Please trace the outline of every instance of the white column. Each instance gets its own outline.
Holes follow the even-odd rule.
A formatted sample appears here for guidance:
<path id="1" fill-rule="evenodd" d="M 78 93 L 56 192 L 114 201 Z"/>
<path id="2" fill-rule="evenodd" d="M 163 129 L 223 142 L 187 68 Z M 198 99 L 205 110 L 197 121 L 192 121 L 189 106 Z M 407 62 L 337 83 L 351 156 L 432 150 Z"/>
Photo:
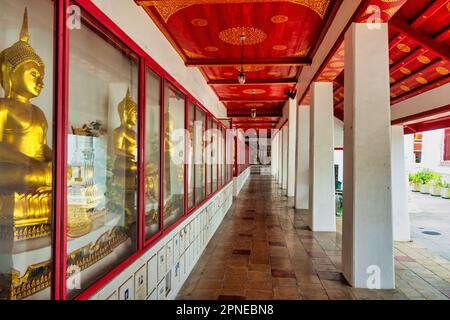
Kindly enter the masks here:
<path id="1" fill-rule="evenodd" d="M 289 148 L 288 143 L 289 129 L 289 125 L 287 124 L 282 128 L 283 134 L 283 138 L 282 157 L 283 161 L 282 176 L 282 189 L 286 190 L 288 185 L 288 152 Z"/>
<path id="2" fill-rule="evenodd" d="M 275 152 L 276 148 L 277 139 L 277 135 L 273 135 L 272 138 L 271 143 L 271 169 L 272 177 L 273 175 L 276 179 L 276 174 L 277 168 L 276 170 L 277 162 L 277 153 Z M 273 132 L 271 133 L 273 134 Z"/>
<path id="3" fill-rule="evenodd" d="M 309 146 L 310 124 L 310 107 L 302 105 L 297 111 L 298 116 L 297 119 L 297 138 L 296 145 L 297 143 L 296 156 L 296 172 L 295 207 L 297 209 L 309 209 L 309 153 L 310 151 Z"/>
<path id="4" fill-rule="evenodd" d="M 392 126 L 391 146 L 392 182 L 392 210 L 394 229 L 394 241 L 411 241 L 410 230 L 410 218 L 408 210 L 407 195 L 408 185 L 405 167 L 405 155 L 404 132 L 404 126 Z"/>
<path id="5" fill-rule="evenodd" d="M 342 257 L 343 274 L 349 283 L 357 288 L 390 289 L 395 288 L 395 276 L 394 271 L 391 183 L 391 145 L 390 102 L 388 26 L 382 23 L 379 29 L 370 28 L 365 24 L 353 24 L 345 37 L 345 109 L 344 140 L 344 195 Z"/>
<path id="6" fill-rule="evenodd" d="M 336 232 L 335 199 L 334 151 L 334 149 L 333 83 L 329 82 L 314 82 L 311 89 L 312 101 L 310 116 L 310 159 L 309 163 L 310 167 L 309 188 L 309 223 L 312 231 L 327 232 Z"/>
<path id="7" fill-rule="evenodd" d="M 282 184 L 283 168 L 283 155 L 282 157 L 283 151 L 283 131 L 281 128 L 279 132 L 278 145 L 278 161 L 279 159 L 278 168 L 278 183 L 280 184 L 280 188 Z"/>
<path id="8" fill-rule="evenodd" d="M 295 177 L 296 165 L 295 167 L 296 159 L 296 145 L 297 111 L 297 99 L 289 99 L 288 106 L 289 115 L 288 113 L 289 120 L 288 135 L 288 174 L 287 178 L 288 182 L 287 189 L 287 197 L 295 197 Z"/>

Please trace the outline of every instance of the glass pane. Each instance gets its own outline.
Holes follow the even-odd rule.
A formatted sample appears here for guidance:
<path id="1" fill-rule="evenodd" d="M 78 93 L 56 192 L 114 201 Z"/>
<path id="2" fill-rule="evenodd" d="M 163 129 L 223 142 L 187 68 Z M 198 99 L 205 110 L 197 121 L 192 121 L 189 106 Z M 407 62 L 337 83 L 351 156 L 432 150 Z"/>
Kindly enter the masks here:
<path id="1" fill-rule="evenodd" d="M 217 142 L 218 148 L 217 152 L 218 156 L 218 183 L 219 189 L 222 185 L 222 169 L 223 161 L 222 154 L 223 156 L 222 143 L 222 129 L 218 124 L 217 137 Z"/>
<path id="2" fill-rule="evenodd" d="M 188 170 L 187 174 L 188 184 L 188 209 L 192 208 L 195 204 L 194 193 L 194 132 L 195 110 L 195 105 L 189 102 L 188 107 L 188 134 L 189 132 L 188 141 Z"/>
<path id="3" fill-rule="evenodd" d="M 52 1 L 44 0 L 35 1 L 15 0 L 1 0 L 0 5 L 1 10 L 0 27 L 0 77 L 1 83 L 0 98 L 0 300 L 43 299 L 51 299 L 52 251 L 52 168 L 53 164 L 52 135 L 53 86 L 54 26 L 54 6 Z"/>
<path id="4" fill-rule="evenodd" d="M 217 164 L 218 156 L 218 142 L 217 136 L 218 138 L 217 129 L 217 125 L 215 121 L 213 121 L 213 127 L 212 125 L 213 130 L 212 145 L 212 192 L 214 193 L 217 189 L 218 168 Z"/>
<path id="5" fill-rule="evenodd" d="M 161 89 L 161 79 L 148 68 L 146 74 L 146 140 L 145 159 L 146 163 L 145 172 L 145 210 L 146 216 L 145 225 L 146 239 L 148 240 L 160 231 L 160 154 L 160 117 L 161 103 L 160 99 Z"/>
<path id="6" fill-rule="evenodd" d="M 138 74 L 138 59 L 115 44 L 110 36 L 91 25 L 87 19 L 80 29 L 70 30 L 69 119 L 68 151 L 67 230 L 67 297 L 73 298 L 132 254 L 136 249 L 137 164 Z"/>
<path id="7" fill-rule="evenodd" d="M 196 167 L 195 172 L 196 178 L 195 180 L 196 190 L 195 194 L 196 198 L 196 204 L 200 204 L 201 202 L 205 200 L 205 150 L 205 144 L 204 137 L 205 131 L 206 117 L 205 113 L 202 109 L 197 107 L 196 113 L 195 132 L 195 144 L 194 151 L 195 149 Z"/>
<path id="8" fill-rule="evenodd" d="M 226 183 L 226 153 L 225 134 L 225 130 L 226 129 L 222 128 L 221 145 L 222 155 L 221 153 L 222 165 L 222 175 L 221 182 L 222 180 L 222 185 L 225 185 Z"/>
<path id="9" fill-rule="evenodd" d="M 207 154 L 206 158 L 207 168 L 207 193 L 208 195 L 212 193 L 212 173 L 213 175 L 212 169 L 213 147 L 213 142 L 212 144 L 213 136 L 213 122 L 212 120 L 209 116 L 207 119 L 208 123 L 207 124 L 207 128 L 208 128 L 206 136 L 207 146 L 206 152 Z"/>
<path id="10" fill-rule="evenodd" d="M 175 88 L 166 82 L 165 93 L 164 119 L 165 125 L 165 145 L 164 190 L 164 228 L 168 228 L 184 215 L 184 175 L 185 139 L 184 135 L 185 121 L 185 97 Z"/>

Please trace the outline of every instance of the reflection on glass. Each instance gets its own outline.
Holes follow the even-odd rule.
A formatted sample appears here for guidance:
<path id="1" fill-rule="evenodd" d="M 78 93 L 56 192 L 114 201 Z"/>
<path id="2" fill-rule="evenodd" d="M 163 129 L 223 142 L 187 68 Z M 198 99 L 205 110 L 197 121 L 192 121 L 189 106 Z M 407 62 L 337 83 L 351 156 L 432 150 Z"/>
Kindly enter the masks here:
<path id="1" fill-rule="evenodd" d="M 145 158 L 146 165 L 145 170 L 145 231 L 147 240 L 157 234 L 160 230 L 160 167 L 160 103 L 161 79 L 155 74 L 147 68 L 146 73 L 146 132 L 145 137 L 146 141 Z"/>
<path id="2" fill-rule="evenodd" d="M 206 153 L 207 175 L 207 193 L 209 196 L 212 192 L 212 177 L 213 173 L 212 170 L 213 166 L 212 162 L 213 156 L 213 122 L 212 118 L 208 117 L 207 118 L 207 132 L 206 136 L 207 146 Z"/>
<path id="3" fill-rule="evenodd" d="M 164 120 L 165 124 L 164 133 L 165 146 L 164 181 L 164 228 L 168 228 L 184 215 L 184 175 L 185 139 L 184 135 L 185 121 L 185 97 L 175 88 L 166 82 L 165 94 L 164 113 Z"/>
<path id="4" fill-rule="evenodd" d="M 107 33 L 103 34 L 86 20 L 81 29 L 70 30 L 70 44 L 69 111 L 68 161 L 67 218 L 67 297 L 73 298 L 132 254 L 136 249 L 137 164 L 137 133 L 138 59 L 114 43 Z"/>
<path id="5" fill-rule="evenodd" d="M 52 195 L 52 134 L 48 122 L 52 117 L 53 99 L 52 84 L 53 38 L 53 4 L 49 1 L 37 1 L 32 3 L 14 0 L 1 2 L 2 16 L 0 23 L 0 80 L 3 91 L 0 100 L 0 300 L 43 299 L 50 299 L 51 291 Z M 46 90 L 44 89 L 45 72 L 51 74 L 45 81 Z M 28 22 L 28 10 L 30 14 L 30 28 Z"/>
<path id="6" fill-rule="evenodd" d="M 195 132 L 195 144 L 194 148 L 195 152 L 196 163 L 195 174 L 196 175 L 195 182 L 196 192 L 195 190 L 196 203 L 197 205 L 205 200 L 205 155 L 205 143 L 204 139 L 205 129 L 205 125 L 206 117 L 205 113 L 201 108 L 197 107 L 196 113 Z"/>
<path id="7" fill-rule="evenodd" d="M 187 174 L 188 184 L 188 208 L 190 209 L 195 206 L 194 191 L 194 132 L 195 110 L 195 105 L 189 102 L 188 107 L 188 132 L 189 136 L 188 137 L 188 170 Z"/>
<path id="8" fill-rule="evenodd" d="M 217 124 L 214 120 L 212 126 L 213 130 L 212 133 L 213 134 L 212 141 L 212 169 L 211 167 L 212 173 L 212 193 L 213 193 L 218 190 L 217 189 L 218 171 L 217 159 L 218 161 L 218 143 Z"/>

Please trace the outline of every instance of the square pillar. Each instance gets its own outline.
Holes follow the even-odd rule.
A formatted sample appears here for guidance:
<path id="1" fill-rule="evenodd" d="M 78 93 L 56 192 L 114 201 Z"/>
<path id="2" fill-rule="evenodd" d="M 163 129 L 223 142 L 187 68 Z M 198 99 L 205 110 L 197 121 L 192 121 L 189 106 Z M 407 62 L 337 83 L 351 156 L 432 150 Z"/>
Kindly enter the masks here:
<path id="1" fill-rule="evenodd" d="M 336 232 L 335 199 L 335 185 L 334 162 L 334 144 L 333 83 L 329 82 L 314 82 L 311 88 L 312 103 L 310 113 L 310 157 L 309 164 L 310 168 L 309 185 L 309 223 L 312 231 L 321 232 Z"/>
<path id="2" fill-rule="evenodd" d="M 278 153 L 276 152 L 275 151 L 277 147 L 277 135 L 274 135 L 274 131 L 272 131 L 271 150 L 271 170 L 272 176 L 274 176 L 276 180 L 277 166 L 277 157 Z"/>
<path id="3" fill-rule="evenodd" d="M 343 274 L 349 283 L 356 288 L 383 289 L 393 289 L 395 285 L 393 246 L 392 202 L 391 189 L 391 138 L 388 25 L 380 23 L 380 28 L 370 28 L 365 24 L 353 24 L 346 35 L 345 42 L 345 61 L 344 158 L 344 193 L 342 255 Z"/>
<path id="4" fill-rule="evenodd" d="M 283 143 L 282 152 L 282 189 L 286 191 L 288 184 L 288 152 L 289 148 L 288 144 L 289 130 L 289 125 L 287 124 L 283 127 L 282 132 Z"/>
<path id="5" fill-rule="evenodd" d="M 295 177 L 296 181 L 295 198 L 295 209 L 309 209 L 309 154 L 310 150 L 309 146 L 310 124 L 310 106 L 301 105 L 297 111 L 297 119 L 296 164 L 296 172 Z"/>
<path id="6" fill-rule="evenodd" d="M 295 185 L 296 181 L 295 177 L 296 163 L 296 145 L 297 111 L 297 99 L 289 99 L 288 104 L 288 108 L 289 113 L 288 115 L 289 119 L 288 136 L 288 174 L 287 178 L 288 182 L 287 189 L 287 197 L 295 197 Z"/>
<path id="7" fill-rule="evenodd" d="M 408 187 L 408 179 L 406 174 L 405 163 L 404 127 L 398 125 L 396 126 L 392 126 L 391 142 L 392 186 L 392 210 L 394 230 L 394 241 L 411 241 L 410 228 L 410 217 L 408 209 L 407 197 Z"/>
<path id="8" fill-rule="evenodd" d="M 278 135 L 278 161 L 279 159 L 278 166 L 278 184 L 282 185 L 283 167 L 283 132 L 282 128 L 281 128 Z"/>

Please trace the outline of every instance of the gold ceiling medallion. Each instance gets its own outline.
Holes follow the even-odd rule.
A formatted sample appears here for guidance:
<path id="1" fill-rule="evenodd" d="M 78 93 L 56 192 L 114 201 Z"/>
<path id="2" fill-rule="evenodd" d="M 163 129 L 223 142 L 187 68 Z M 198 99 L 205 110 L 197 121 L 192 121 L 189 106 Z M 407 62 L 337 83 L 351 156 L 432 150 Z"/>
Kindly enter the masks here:
<path id="1" fill-rule="evenodd" d="M 253 95 L 258 94 L 262 94 L 266 93 L 266 90 L 260 89 L 247 89 L 242 91 L 245 94 L 251 94 Z"/>
<path id="2" fill-rule="evenodd" d="M 242 45 L 241 36 L 245 34 L 245 40 L 244 45 L 253 45 L 258 44 L 264 42 L 267 38 L 267 34 L 263 31 L 257 28 L 251 27 L 234 27 L 222 31 L 219 33 L 219 37 L 223 42 L 234 45 L 238 46 Z"/>
<path id="3" fill-rule="evenodd" d="M 411 90 L 408 86 L 404 85 L 401 85 L 400 87 L 403 91 L 408 92 Z"/>
<path id="4" fill-rule="evenodd" d="M 198 5 L 227 4 L 257 3 L 272 3 L 287 2 L 303 6 L 315 12 L 323 20 L 331 0 L 139 0 L 139 4 L 143 6 L 154 6 L 166 24 L 172 15 L 181 10 L 194 5 Z"/>
<path id="5" fill-rule="evenodd" d="M 449 74 L 449 70 L 447 68 L 443 67 L 437 67 L 436 69 L 436 73 L 437 72 L 442 75 L 447 75 Z"/>
<path id="6" fill-rule="evenodd" d="M 405 53 L 409 53 L 411 50 L 411 49 L 408 45 L 404 44 L 400 43 L 402 44 L 398 44 L 397 48 L 401 51 Z"/>
<path id="7" fill-rule="evenodd" d="M 422 55 L 418 57 L 417 60 L 423 64 L 427 64 L 431 63 L 430 57 L 429 59 L 427 56 Z"/>
<path id="8" fill-rule="evenodd" d="M 185 53 L 188 57 L 192 59 L 196 59 L 207 58 L 207 57 L 201 54 L 199 54 L 189 51 L 191 50 L 183 49 Z"/>
<path id="9" fill-rule="evenodd" d="M 246 106 L 251 107 L 261 107 L 265 105 L 262 103 L 249 103 L 247 104 L 246 105 Z"/>
<path id="10" fill-rule="evenodd" d="M 257 65 L 244 65 L 244 72 L 248 73 L 253 72 L 257 72 L 261 71 L 265 69 L 265 66 Z M 240 71 L 239 67 L 237 65 L 236 69 L 239 71 Z"/>
<path id="11" fill-rule="evenodd" d="M 208 46 L 210 47 L 205 47 L 204 50 L 208 52 L 216 52 L 220 50 L 218 48 L 213 46 Z"/>
<path id="12" fill-rule="evenodd" d="M 412 74 L 411 73 L 411 71 L 407 68 L 405 67 L 401 67 L 400 70 L 403 74 L 408 75 Z"/>
<path id="13" fill-rule="evenodd" d="M 345 63 L 342 61 L 335 61 L 337 62 L 333 62 L 329 65 L 333 68 L 340 68 L 344 67 Z"/>
<path id="14" fill-rule="evenodd" d="M 281 75 L 281 73 L 277 71 L 270 71 L 272 72 L 268 72 L 267 75 L 270 76 L 277 77 Z"/>
<path id="15" fill-rule="evenodd" d="M 287 16 L 283 15 L 276 15 L 271 18 L 271 20 L 272 22 L 278 24 L 287 22 L 290 19 Z"/>
<path id="16" fill-rule="evenodd" d="M 308 54 L 310 50 L 310 48 L 308 48 L 301 50 L 296 52 L 296 53 L 293 54 L 294 57 L 306 57 Z"/>
<path id="17" fill-rule="evenodd" d="M 415 79 L 418 83 L 423 84 L 427 84 L 428 82 L 428 80 L 422 77 L 418 77 Z"/>
<path id="18" fill-rule="evenodd" d="M 283 51 L 287 49 L 287 46 L 285 45 L 277 45 L 273 46 L 273 49 L 277 51 Z"/>
<path id="19" fill-rule="evenodd" d="M 204 27 L 208 25 L 208 21 L 204 19 L 197 18 L 192 20 L 191 19 L 191 24 L 195 26 L 202 27 Z"/>

